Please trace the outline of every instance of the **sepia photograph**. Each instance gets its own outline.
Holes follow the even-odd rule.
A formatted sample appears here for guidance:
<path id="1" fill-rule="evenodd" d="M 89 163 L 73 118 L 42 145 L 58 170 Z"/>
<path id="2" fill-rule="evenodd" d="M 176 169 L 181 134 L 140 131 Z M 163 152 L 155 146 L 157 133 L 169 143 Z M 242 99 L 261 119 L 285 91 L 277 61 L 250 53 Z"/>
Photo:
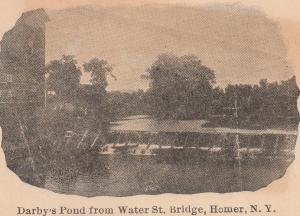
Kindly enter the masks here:
<path id="1" fill-rule="evenodd" d="M 40 8 L 23 12 L 12 28 L 3 34 L 0 44 L 0 123 L 2 130 L 2 147 L 7 167 L 25 183 L 61 194 L 71 194 L 85 197 L 108 196 L 120 197 L 138 195 L 176 194 L 221 193 L 256 191 L 283 177 L 287 169 L 294 160 L 299 118 L 297 99 L 300 93 L 293 67 L 289 61 L 286 45 L 282 37 L 280 25 L 259 8 L 246 6 L 241 3 L 192 5 L 155 3 L 139 5 L 122 5 L 107 7 L 96 5 L 83 5 L 58 9 Z"/>

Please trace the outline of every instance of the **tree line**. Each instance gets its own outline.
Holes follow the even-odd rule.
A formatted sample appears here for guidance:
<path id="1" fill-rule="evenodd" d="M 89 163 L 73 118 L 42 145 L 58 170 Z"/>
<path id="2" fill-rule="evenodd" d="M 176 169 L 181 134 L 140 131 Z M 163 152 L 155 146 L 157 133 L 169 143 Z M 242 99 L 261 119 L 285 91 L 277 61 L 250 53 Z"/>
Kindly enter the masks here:
<path id="1" fill-rule="evenodd" d="M 216 76 L 214 71 L 210 68 L 202 64 L 201 60 L 196 55 L 190 55 L 178 56 L 171 54 L 160 54 L 155 61 L 141 78 L 149 80 L 149 88 L 146 90 L 140 90 L 133 92 L 118 92 L 120 91 L 107 92 L 106 88 L 108 84 L 106 77 L 110 75 L 115 78 L 112 73 L 113 67 L 106 61 L 101 59 L 95 58 L 83 64 L 84 73 L 88 73 L 92 76 L 90 82 L 96 92 L 102 92 L 99 96 L 102 99 L 97 103 L 102 105 L 102 111 L 105 110 L 110 119 L 114 119 L 134 115 L 139 115 L 146 114 L 158 119 L 174 119 L 178 120 L 195 119 L 209 119 L 211 125 L 218 126 L 232 126 L 238 124 L 241 126 L 259 127 L 263 125 L 274 125 L 274 123 L 282 124 L 286 122 L 294 127 L 298 121 L 297 105 L 296 100 L 299 94 L 295 76 L 280 82 L 270 82 L 266 79 L 262 79 L 256 85 L 244 84 L 230 84 L 223 88 L 216 86 Z M 49 74 L 49 89 L 52 89 L 57 94 L 57 98 L 64 100 L 69 100 L 80 87 L 80 77 L 82 73 L 73 56 L 63 56 L 62 59 L 53 61 L 48 65 L 47 70 Z M 90 98 L 89 102 L 94 106 L 98 105 L 94 102 L 96 101 L 97 94 Z"/>
<path id="2" fill-rule="evenodd" d="M 81 68 L 74 56 L 64 55 L 60 59 L 51 61 L 46 67 L 46 80 L 45 84 L 46 88 L 46 100 L 45 104 L 46 108 L 39 116 L 41 116 L 38 123 L 44 131 L 40 136 L 47 136 L 52 133 L 56 134 L 64 133 L 64 131 L 73 130 L 77 127 L 86 127 L 96 132 L 100 130 L 104 133 L 107 132 L 109 120 L 106 108 L 106 103 L 107 93 L 106 89 L 108 85 L 107 78 L 109 76 L 115 77 L 112 73 L 112 65 L 103 59 L 95 58 L 83 63 Z M 90 85 L 83 85 L 80 83 L 82 74 L 85 73 L 90 77 Z"/>
<path id="3" fill-rule="evenodd" d="M 49 76 L 47 80 L 47 90 L 54 91 L 57 97 L 62 100 L 70 100 L 74 96 L 75 96 L 77 91 L 80 87 L 80 80 L 83 73 L 81 69 L 78 65 L 78 63 L 74 56 L 67 55 L 69 56 L 64 55 L 61 59 L 52 61 L 47 65 L 46 70 L 46 74 Z M 115 77 L 112 73 L 112 66 L 106 61 L 98 58 L 94 58 L 83 64 L 83 69 L 84 73 L 90 74 L 90 81 L 91 85 L 98 89 L 100 93 L 100 91 L 105 92 L 108 85 L 107 78 L 108 75 Z"/>

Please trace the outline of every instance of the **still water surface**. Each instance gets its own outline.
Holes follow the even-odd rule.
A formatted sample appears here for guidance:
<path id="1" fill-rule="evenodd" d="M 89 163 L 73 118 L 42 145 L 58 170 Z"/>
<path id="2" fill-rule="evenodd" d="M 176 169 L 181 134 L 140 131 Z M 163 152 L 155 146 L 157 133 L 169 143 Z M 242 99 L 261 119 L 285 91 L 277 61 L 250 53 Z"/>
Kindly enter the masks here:
<path id="1" fill-rule="evenodd" d="M 238 168 L 233 162 L 225 163 L 221 161 L 205 160 L 199 160 L 191 162 L 181 161 L 177 158 L 173 160 L 151 156 L 113 155 L 103 155 L 88 161 L 83 161 L 64 170 L 54 169 L 48 171 L 44 187 L 53 191 L 66 194 L 74 194 L 91 197 L 94 196 L 125 196 L 143 194 L 178 193 L 183 194 L 188 194 L 206 192 L 221 192 L 219 193 L 238 191 L 244 190 L 249 191 L 253 191 L 265 186 L 283 175 L 289 163 L 281 161 L 254 161 L 242 162 Z"/>
<path id="2" fill-rule="evenodd" d="M 51 156 L 45 160 L 41 158 L 36 160 L 38 167 L 41 181 L 37 181 L 33 172 L 31 160 L 29 160 L 25 149 L 5 150 L 8 167 L 13 171 L 25 182 L 63 194 L 73 194 L 90 197 L 97 196 L 126 196 L 144 194 L 151 194 L 172 193 L 189 194 L 207 192 L 217 192 L 221 193 L 237 191 L 254 191 L 265 186 L 284 175 L 287 168 L 292 160 L 282 160 L 269 158 L 249 159 L 238 162 L 226 159 L 219 155 L 200 152 L 199 148 L 157 148 L 154 154 L 139 154 L 131 155 L 122 150 L 112 154 L 101 154 L 95 151 L 77 150 L 61 143 L 62 149 L 49 149 Z M 134 117 L 114 125 L 112 129 L 117 130 L 132 129 L 134 125 L 143 131 L 174 130 L 181 132 L 201 130 L 202 121 L 156 121 L 142 117 Z M 8 142 L 7 146 L 11 146 Z"/>
<path id="3" fill-rule="evenodd" d="M 186 154 L 179 153 L 172 150 L 164 154 L 150 155 L 133 155 L 123 154 L 101 155 L 97 154 L 93 155 L 80 156 L 66 163 L 66 158 L 62 158 L 63 166 L 59 166 L 60 162 L 55 162 L 47 172 L 44 187 L 55 192 L 70 194 L 75 194 L 89 197 L 106 195 L 113 196 L 125 196 L 143 194 L 178 193 L 183 194 L 188 194 L 206 192 L 221 192 L 219 193 L 238 191 L 254 191 L 265 186 L 284 175 L 286 169 L 291 162 L 281 160 L 259 159 L 239 162 L 219 160 L 211 158 L 199 158 L 198 155 L 190 152 Z M 136 116 L 118 122 L 111 128 L 114 130 L 126 130 L 159 131 L 178 131 L 182 132 L 202 130 L 202 126 L 206 122 L 201 120 L 193 121 L 158 121 L 146 118 L 148 116 Z"/>
<path id="4" fill-rule="evenodd" d="M 237 131 L 241 134 L 282 134 L 297 135 L 297 131 L 290 130 L 272 129 L 257 130 L 249 129 L 244 129 L 238 128 L 240 129 L 221 127 L 206 127 L 205 124 L 209 122 L 206 120 L 158 120 L 150 118 L 146 115 L 138 115 L 136 116 L 131 116 L 125 119 L 122 119 L 113 123 L 113 126 L 110 128 L 114 131 L 121 131 L 125 130 L 134 131 L 157 132 L 184 132 L 217 133 L 236 133 Z"/>

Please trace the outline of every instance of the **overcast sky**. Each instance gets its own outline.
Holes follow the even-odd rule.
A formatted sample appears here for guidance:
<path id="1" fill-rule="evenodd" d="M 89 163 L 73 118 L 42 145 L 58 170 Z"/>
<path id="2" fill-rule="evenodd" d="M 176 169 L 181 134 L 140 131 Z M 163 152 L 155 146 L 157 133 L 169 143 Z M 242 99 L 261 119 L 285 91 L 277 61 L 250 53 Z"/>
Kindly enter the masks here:
<path id="1" fill-rule="evenodd" d="M 223 86 L 229 83 L 255 83 L 258 79 L 266 77 L 271 80 L 282 79 L 291 75 L 292 71 L 285 59 L 287 54 L 290 60 L 295 60 L 299 53 L 299 27 L 295 28 L 299 19 L 297 1 L 268 0 L 260 1 L 256 0 L 242 1 L 244 6 L 259 8 L 271 18 L 280 24 L 278 29 L 264 18 L 252 22 L 251 19 L 237 20 L 240 15 L 236 10 L 233 18 L 235 22 L 228 22 L 227 15 L 221 13 L 214 16 L 208 15 L 198 16 L 197 11 L 190 9 L 192 13 L 182 10 L 174 10 L 173 14 L 169 8 L 166 16 L 161 12 L 153 16 L 151 8 L 146 10 L 146 17 L 142 17 L 140 9 L 133 15 L 126 10 L 112 11 L 114 15 L 112 20 L 109 15 L 98 16 L 99 12 L 77 16 L 77 11 L 71 11 L 65 14 L 52 13 L 54 9 L 60 9 L 78 5 L 97 4 L 102 7 L 128 4 L 133 5 L 157 2 L 170 2 L 174 5 L 176 1 L 140 1 L 100 1 L 58 0 L 11 0 L 0 3 L 0 36 L 12 27 L 22 11 L 43 7 L 50 9 L 53 21 L 47 26 L 47 60 L 58 58 L 60 54 L 73 54 L 79 57 L 79 61 L 85 61 L 94 56 L 105 58 L 114 64 L 116 77 L 119 77 L 117 81 L 111 82 L 110 89 L 117 90 L 132 90 L 140 88 L 146 88 L 148 82 L 140 80 L 140 76 L 160 52 L 173 52 L 180 55 L 193 53 L 200 57 L 202 62 L 216 71 L 218 84 Z M 208 1 L 177 1 L 188 6 L 195 5 L 201 5 L 200 13 Z M 59 24 L 60 18 L 67 18 L 72 17 L 67 22 L 68 29 Z M 208 21 L 214 18 L 219 19 L 225 16 L 223 22 Z M 57 40 L 62 36 L 69 39 L 68 43 L 64 40 Z M 297 70 L 298 65 L 294 63 L 290 65 Z M 236 4 L 232 1 L 215 1 Z M 76 30 L 81 30 L 77 39 Z M 288 53 L 286 53 L 285 46 L 289 46 Z M 186 19 L 175 16 L 185 15 Z M 194 24 L 185 20 L 195 20 Z M 248 22 L 249 28 L 242 25 Z M 83 83 L 87 81 L 88 77 L 84 77 Z M 165 22 L 158 22 L 162 18 Z M 81 25 L 76 27 L 76 22 Z M 259 41 L 256 45 L 255 40 Z M 252 28 L 258 25 L 256 29 Z"/>
<path id="2" fill-rule="evenodd" d="M 109 6 L 128 3 L 136 5 L 137 4 L 152 3 L 154 2 L 174 4 L 178 3 L 190 5 L 201 5 L 214 2 L 215 3 L 231 3 L 240 2 L 248 6 L 252 6 L 261 8 L 268 14 L 272 17 L 287 18 L 300 21 L 299 8 L 299 1 L 297 0 L 242 0 L 238 1 L 232 0 L 216 0 L 212 1 L 208 0 L 105 0 L 101 1 L 97 0 L 10 0 L 8 1 L 0 1 L 0 18 L 1 22 L 0 29 L 0 36 L 6 31 L 13 25 L 15 21 L 22 11 L 36 8 L 45 7 L 51 9 L 58 9 L 73 6 L 80 5 L 84 5 L 88 3 L 93 4 L 97 4 L 103 6 Z"/>

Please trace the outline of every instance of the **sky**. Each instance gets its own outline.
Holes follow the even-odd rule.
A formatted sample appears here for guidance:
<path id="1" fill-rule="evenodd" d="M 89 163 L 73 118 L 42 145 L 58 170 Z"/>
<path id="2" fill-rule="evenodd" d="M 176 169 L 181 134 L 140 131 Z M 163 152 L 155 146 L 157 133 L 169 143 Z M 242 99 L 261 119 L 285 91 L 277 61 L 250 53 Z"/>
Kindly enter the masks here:
<path id="1" fill-rule="evenodd" d="M 95 4 L 104 8 L 113 6 L 126 5 L 136 6 L 137 5 L 157 3 L 174 4 L 179 3 L 186 6 L 193 6 L 223 3 L 236 5 L 237 4 L 243 4 L 244 6 L 258 8 L 265 12 L 267 16 L 279 23 L 280 37 L 282 36 L 284 44 L 287 48 L 287 55 L 289 62 L 289 66 L 297 73 L 300 65 L 297 60 L 300 53 L 300 47 L 299 43 L 300 33 L 299 27 L 300 18 L 298 10 L 300 4 L 295 0 L 289 0 L 285 1 L 279 0 L 266 0 L 262 1 L 254 0 L 247 0 L 236 3 L 236 1 L 218 1 L 220 0 L 210 1 L 205 0 L 197 1 L 178 1 L 174 0 L 170 1 L 165 0 L 129 1 L 117 1 L 69 0 L 12 0 L 10 1 L 2 1 L 0 4 L 0 18 L 1 22 L 0 29 L 0 37 L 2 37 L 3 33 L 11 28 L 20 14 L 24 11 L 42 7 L 49 9 L 52 11 L 75 6 L 90 4 Z M 146 81 L 139 79 L 140 75 L 155 59 L 156 54 L 155 51 L 160 51 L 162 44 L 157 46 L 152 52 L 142 52 L 134 50 L 134 43 L 131 47 L 119 46 L 120 50 L 112 50 L 110 55 L 108 53 L 99 53 L 115 65 L 118 81 L 111 81 L 111 90 L 135 90 L 141 88 L 145 88 L 147 85 Z M 212 49 L 215 53 L 209 54 L 203 52 L 199 52 L 193 47 L 202 48 L 206 47 L 197 47 L 193 43 L 181 44 L 175 47 L 176 40 L 167 44 L 168 48 L 166 51 L 171 51 L 175 50 L 176 54 L 188 54 L 196 50 L 196 54 L 199 55 L 203 63 L 215 69 L 217 73 L 217 82 L 221 85 L 225 85 L 231 81 L 239 83 L 244 80 L 248 80 L 252 83 L 263 77 L 260 77 L 255 74 L 250 74 L 248 71 L 253 69 L 253 64 L 248 64 L 244 67 L 241 59 L 243 56 L 237 60 L 239 67 L 246 68 L 240 77 L 231 77 L 235 72 L 230 73 L 223 68 L 236 68 L 236 64 L 231 64 L 228 66 L 231 56 L 224 58 L 224 54 L 218 57 L 223 61 L 216 64 L 215 55 L 211 56 L 216 53 L 218 46 L 212 45 Z M 90 57 L 83 47 L 76 51 L 74 47 L 78 47 L 78 43 L 83 43 L 78 40 L 72 40 L 75 42 L 69 45 L 69 50 L 65 47 L 61 50 L 65 51 L 72 50 L 70 54 L 81 55 L 79 61 L 85 61 L 94 55 L 100 55 L 97 51 L 91 52 Z M 55 35 L 49 39 L 48 34 L 49 47 L 47 59 L 57 58 L 60 53 L 54 51 L 58 49 L 51 49 L 55 43 Z M 112 26 L 110 21 L 103 24 L 110 31 L 111 35 L 117 31 L 118 25 L 115 24 L 119 20 L 115 20 Z M 158 39 L 166 38 L 170 32 L 164 34 L 159 34 Z M 236 58 L 241 55 L 235 51 L 231 52 L 236 54 L 232 58 Z M 136 49 L 150 50 L 140 45 Z M 141 28 L 133 27 L 133 31 L 139 32 Z M 112 38 L 115 43 L 120 43 L 120 39 Z M 127 31 L 123 30 L 124 35 L 131 36 Z M 272 67 L 274 59 L 271 59 L 269 66 Z M 147 56 L 145 61 L 143 57 L 139 57 L 140 54 Z M 84 77 L 83 82 L 87 82 L 88 77 Z M 264 66 L 267 62 L 261 61 L 260 63 Z M 54 29 L 53 24 L 49 24 L 50 28 Z M 100 47 L 105 45 L 98 42 Z M 232 50 L 228 46 L 226 50 Z M 118 59 L 112 57 L 117 55 Z M 177 37 L 184 37 L 179 34 Z M 91 35 L 96 35 L 93 31 Z M 258 61 L 255 57 L 253 61 Z M 264 56 L 259 57 L 263 60 Z M 141 34 L 139 39 L 143 38 Z M 262 43 L 262 49 L 265 42 Z M 276 75 L 270 78 L 278 77 Z M 244 57 L 249 58 L 246 54 Z M 129 62 L 132 67 L 128 66 Z M 65 34 L 71 33 L 67 31 Z M 243 53 L 241 49 L 239 53 Z M 148 33 L 153 34 L 153 31 Z M 191 39 L 188 36 L 187 40 Z M 273 50 L 276 50 L 273 45 Z M 281 56 L 284 56 L 284 51 Z M 191 33 L 198 33 L 196 31 Z"/>

